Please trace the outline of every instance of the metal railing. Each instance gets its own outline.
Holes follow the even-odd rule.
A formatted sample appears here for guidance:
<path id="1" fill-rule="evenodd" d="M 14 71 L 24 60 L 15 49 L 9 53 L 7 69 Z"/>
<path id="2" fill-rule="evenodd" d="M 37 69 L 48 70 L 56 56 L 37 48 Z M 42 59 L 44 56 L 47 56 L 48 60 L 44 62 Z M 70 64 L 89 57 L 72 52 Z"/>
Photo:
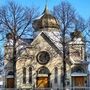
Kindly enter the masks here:
<path id="1" fill-rule="evenodd" d="M 90 90 L 90 87 L 68 87 L 63 89 L 57 88 L 36 88 L 32 89 L 30 88 L 17 88 L 19 89 L 13 88 L 0 88 L 0 90 Z"/>

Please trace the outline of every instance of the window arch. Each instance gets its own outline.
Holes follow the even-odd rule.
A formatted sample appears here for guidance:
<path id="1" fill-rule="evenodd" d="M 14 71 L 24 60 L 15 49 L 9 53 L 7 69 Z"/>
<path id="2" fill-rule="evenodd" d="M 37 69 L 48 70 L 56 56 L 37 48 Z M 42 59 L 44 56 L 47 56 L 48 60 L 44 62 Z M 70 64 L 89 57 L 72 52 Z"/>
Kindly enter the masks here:
<path id="1" fill-rule="evenodd" d="M 12 71 L 10 71 L 9 70 L 8 75 L 14 75 L 14 72 Z"/>
<path id="2" fill-rule="evenodd" d="M 80 73 L 84 73 L 85 72 L 83 68 L 79 66 L 72 68 L 72 73 L 75 72 Z"/>
<path id="3" fill-rule="evenodd" d="M 39 67 L 38 74 L 50 74 L 50 72 L 48 68 L 44 66 L 40 68 Z"/>
<path id="4" fill-rule="evenodd" d="M 29 83 L 32 83 L 32 67 L 29 67 Z"/>
<path id="5" fill-rule="evenodd" d="M 27 68 L 23 67 L 23 82 L 25 85 L 26 81 L 26 69 Z"/>

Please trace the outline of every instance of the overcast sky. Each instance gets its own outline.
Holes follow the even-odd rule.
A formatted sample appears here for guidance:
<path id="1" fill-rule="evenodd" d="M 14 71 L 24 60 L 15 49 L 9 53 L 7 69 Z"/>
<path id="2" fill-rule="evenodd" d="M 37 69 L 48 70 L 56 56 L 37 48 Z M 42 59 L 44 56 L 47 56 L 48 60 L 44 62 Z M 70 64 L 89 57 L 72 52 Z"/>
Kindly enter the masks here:
<path id="1" fill-rule="evenodd" d="M 77 13 L 79 13 L 83 18 L 85 18 L 86 20 L 89 18 L 90 15 L 90 0 L 68 0 L 74 8 L 76 9 Z M 21 4 L 21 5 L 24 5 L 24 6 L 35 6 L 35 7 L 39 7 L 41 13 L 42 12 L 45 6 L 46 0 L 0 0 L 0 6 L 7 4 L 8 1 L 15 1 L 17 3 Z M 61 1 L 64 1 L 64 0 L 47 0 L 48 1 L 48 7 L 51 10 L 53 9 L 53 6 L 58 5 Z M 66 0 L 65 0 L 66 1 Z"/>

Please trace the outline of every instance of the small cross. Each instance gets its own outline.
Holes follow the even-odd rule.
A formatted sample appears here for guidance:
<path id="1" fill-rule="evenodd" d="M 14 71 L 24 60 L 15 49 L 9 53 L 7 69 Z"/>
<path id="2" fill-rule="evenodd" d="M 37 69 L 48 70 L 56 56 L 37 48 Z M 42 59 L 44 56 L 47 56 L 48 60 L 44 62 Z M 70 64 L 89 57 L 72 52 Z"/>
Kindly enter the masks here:
<path id="1" fill-rule="evenodd" d="M 48 1 L 49 0 L 46 0 L 46 6 L 48 2 Z"/>

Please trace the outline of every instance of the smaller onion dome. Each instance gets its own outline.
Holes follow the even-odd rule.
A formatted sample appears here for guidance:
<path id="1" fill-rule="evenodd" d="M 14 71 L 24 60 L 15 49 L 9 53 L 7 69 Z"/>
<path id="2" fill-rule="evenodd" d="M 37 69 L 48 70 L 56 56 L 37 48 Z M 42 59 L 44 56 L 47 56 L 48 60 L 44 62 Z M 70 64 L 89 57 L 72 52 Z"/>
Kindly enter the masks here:
<path id="1" fill-rule="evenodd" d="M 82 38 L 82 34 L 79 30 L 75 30 L 75 31 L 71 33 L 71 39 L 73 40 L 75 38 Z"/>
<path id="2" fill-rule="evenodd" d="M 39 30 L 43 28 L 55 28 L 59 29 L 59 24 L 55 17 L 51 15 L 47 8 L 47 6 L 46 6 L 43 13 L 42 14 L 42 15 L 35 20 L 33 21 L 33 25 L 32 25 L 35 30 Z"/>
<path id="3" fill-rule="evenodd" d="M 6 36 L 7 39 L 13 39 L 13 37 L 12 33 L 7 33 Z"/>

